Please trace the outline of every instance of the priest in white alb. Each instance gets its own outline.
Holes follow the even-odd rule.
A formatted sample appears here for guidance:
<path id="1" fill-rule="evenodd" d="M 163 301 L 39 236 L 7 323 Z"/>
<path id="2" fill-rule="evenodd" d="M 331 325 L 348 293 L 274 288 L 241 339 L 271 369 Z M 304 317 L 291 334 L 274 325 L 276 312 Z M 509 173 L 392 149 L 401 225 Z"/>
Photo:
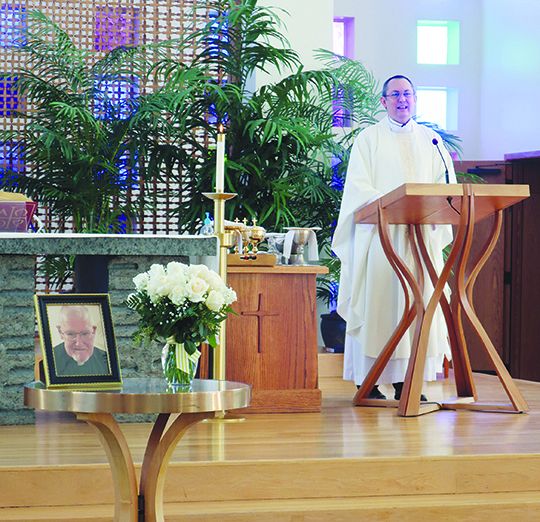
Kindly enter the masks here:
<path id="1" fill-rule="evenodd" d="M 354 212 L 363 205 L 374 200 L 405 183 L 446 183 L 446 171 L 450 183 L 456 182 L 452 161 L 440 136 L 428 127 L 417 123 L 413 118 L 416 107 L 416 91 L 411 81 L 405 76 L 397 75 L 388 79 L 383 86 L 381 102 L 388 113 L 381 121 L 361 132 L 352 147 L 338 222 L 334 235 L 332 249 L 341 261 L 341 271 L 337 311 L 347 322 L 344 361 L 344 379 L 354 381 L 357 386 L 361 384 L 398 324 L 403 314 L 405 303 L 403 289 L 382 248 L 376 225 L 354 224 Z M 393 355 L 370 394 L 370 398 L 386 398 L 378 388 L 379 384 L 394 384 L 394 399 L 400 398 L 413 340 L 414 328 L 409 328 L 399 343 Z M 435 380 L 437 372 L 441 372 L 444 356 L 450 359 L 450 348 L 443 314 L 438 306 L 431 328 L 423 381 Z M 443 248 L 453 240 L 451 225 L 438 225 L 423 228 L 427 249 L 436 270 L 440 273 L 443 266 Z M 390 225 L 390 236 L 395 250 L 412 270 L 414 264 L 408 238 L 407 225 Z M 424 299 L 427 304 L 434 288 L 426 272 L 424 279 Z"/>

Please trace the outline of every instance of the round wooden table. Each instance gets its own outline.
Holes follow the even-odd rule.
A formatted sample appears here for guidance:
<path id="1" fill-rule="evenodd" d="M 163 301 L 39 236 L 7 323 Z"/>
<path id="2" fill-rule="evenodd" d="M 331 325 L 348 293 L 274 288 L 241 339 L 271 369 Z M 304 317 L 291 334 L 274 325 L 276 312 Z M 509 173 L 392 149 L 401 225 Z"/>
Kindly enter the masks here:
<path id="1" fill-rule="evenodd" d="M 113 477 L 115 492 L 115 521 L 163 521 L 163 490 L 168 463 L 176 445 L 190 426 L 207 418 L 213 417 L 214 413 L 248 406 L 251 398 L 251 387 L 243 383 L 214 380 L 194 380 L 191 391 L 170 391 L 163 379 L 149 378 L 124 379 L 122 388 L 113 390 L 49 389 L 41 382 L 34 382 L 24 386 L 24 404 L 38 410 L 75 413 L 78 419 L 85 421 L 97 431 L 107 454 Z M 133 459 L 125 438 L 113 415 L 115 413 L 158 413 L 147 443 L 138 487 Z M 170 414 L 179 414 L 169 423 Z"/>

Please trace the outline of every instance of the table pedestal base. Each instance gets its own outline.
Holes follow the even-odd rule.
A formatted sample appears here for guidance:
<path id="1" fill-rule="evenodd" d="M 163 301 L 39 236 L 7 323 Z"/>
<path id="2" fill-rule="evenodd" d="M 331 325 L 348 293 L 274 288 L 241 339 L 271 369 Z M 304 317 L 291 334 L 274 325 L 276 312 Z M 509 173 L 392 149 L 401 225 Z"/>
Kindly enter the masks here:
<path id="1" fill-rule="evenodd" d="M 111 413 L 77 413 L 77 418 L 86 422 L 97 431 L 108 458 L 112 474 L 115 493 L 115 522 L 164 522 L 163 507 L 163 491 L 168 463 L 177 444 L 189 427 L 203 420 L 214 416 L 214 412 L 205 412 L 201 413 L 179 413 L 174 420 L 169 423 L 170 414 L 159 414 L 156 420 L 148 440 L 141 471 L 139 490 L 137 490 L 137 479 L 132 456 L 123 433 Z"/>

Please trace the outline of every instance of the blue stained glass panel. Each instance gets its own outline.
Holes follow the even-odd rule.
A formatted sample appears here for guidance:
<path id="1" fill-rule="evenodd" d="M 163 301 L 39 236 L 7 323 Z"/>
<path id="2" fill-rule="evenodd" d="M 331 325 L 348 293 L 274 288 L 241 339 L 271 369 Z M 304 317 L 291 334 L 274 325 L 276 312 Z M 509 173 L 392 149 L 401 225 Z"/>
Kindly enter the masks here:
<path id="1" fill-rule="evenodd" d="M 350 107 L 352 107 L 353 100 L 351 92 L 343 87 L 340 87 L 336 90 L 333 102 L 333 126 L 338 127 L 351 127 L 351 114 Z"/>
<path id="2" fill-rule="evenodd" d="M 105 120 L 118 119 L 126 119 L 131 116 L 136 107 L 136 101 L 140 92 L 138 79 L 134 77 L 125 77 L 113 75 L 107 75 L 96 78 L 95 83 L 94 108 L 94 114 L 96 118 Z"/>
<path id="3" fill-rule="evenodd" d="M 21 47 L 26 44 L 27 20 L 26 7 L 22 5 L 16 5 L 3 3 L 0 7 L 0 47 L 6 48 Z"/>
<path id="4" fill-rule="evenodd" d="M 331 165 L 333 173 L 332 178 L 330 184 L 331 188 L 338 191 L 342 191 L 344 187 L 345 180 L 340 174 L 340 169 L 342 165 L 342 158 L 336 157 L 338 156 L 333 156 L 331 160 Z"/>
<path id="5" fill-rule="evenodd" d="M 219 20 L 220 14 L 218 11 L 211 11 L 209 14 L 209 18 L 211 22 L 211 27 L 212 31 L 208 39 L 208 46 L 210 55 L 216 57 L 221 54 L 227 57 L 228 51 L 222 47 L 225 46 L 229 43 L 229 34 L 228 21 L 226 17 Z"/>
<path id="6" fill-rule="evenodd" d="M 16 83 L 19 77 L 8 75 L 0 75 L 0 116 L 12 116 L 14 112 L 19 109 L 19 102 L 18 89 Z"/>
<path id="7" fill-rule="evenodd" d="M 128 188 L 134 189 L 138 188 L 138 159 L 136 156 L 132 162 L 131 160 L 129 151 L 124 151 L 122 155 L 119 158 L 116 164 L 118 168 L 118 185 L 119 185 L 127 189 Z"/>
<path id="8" fill-rule="evenodd" d="M 17 142 L 10 141 L 6 142 L 0 142 L 0 181 L 7 175 L 14 173 L 20 174 L 25 172 L 24 153 L 23 145 Z"/>

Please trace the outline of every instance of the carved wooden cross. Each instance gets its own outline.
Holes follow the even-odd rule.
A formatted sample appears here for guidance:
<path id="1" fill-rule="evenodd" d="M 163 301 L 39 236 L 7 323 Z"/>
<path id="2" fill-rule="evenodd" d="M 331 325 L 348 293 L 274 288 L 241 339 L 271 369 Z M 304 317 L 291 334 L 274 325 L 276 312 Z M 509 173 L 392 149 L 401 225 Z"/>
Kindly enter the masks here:
<path id="1" fill-rule="evenodd" d="M 262 310 L 262 304 L 263 294 L 259 292 L 258 297 L 258 305 L 257 310 L 253 311 L 242 311 L 241 314 L 243 316 L 253 316 L 257 317 L 258 329 L 258 338 L 257 343 L 258 353 L 261 353 L 262 326 L 262 318 L 266 316 L 276 316 L 281 315 L 275 311 L 275 313 L 267 311 Z"/>

